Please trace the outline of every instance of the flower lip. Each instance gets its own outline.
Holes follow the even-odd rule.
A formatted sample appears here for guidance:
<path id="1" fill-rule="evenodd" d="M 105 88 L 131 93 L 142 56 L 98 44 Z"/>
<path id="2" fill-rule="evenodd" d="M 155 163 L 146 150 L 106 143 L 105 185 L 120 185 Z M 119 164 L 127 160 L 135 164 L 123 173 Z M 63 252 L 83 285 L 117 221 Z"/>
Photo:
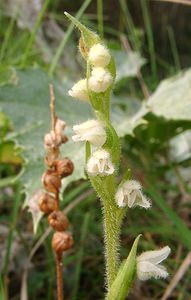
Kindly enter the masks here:
<path id="1" fill-rule="evenodd" d="M 88 141 L 94 145 L 98 147 L 102 146 L 105 143 L 106 139 L 106 133 L 102 124 L 100 121 L 92 119 L 78 125 L 73 126 L 73 131 L 74 129 L 75 134 L 72 138 L 74 142 L 83 141 Z"/>

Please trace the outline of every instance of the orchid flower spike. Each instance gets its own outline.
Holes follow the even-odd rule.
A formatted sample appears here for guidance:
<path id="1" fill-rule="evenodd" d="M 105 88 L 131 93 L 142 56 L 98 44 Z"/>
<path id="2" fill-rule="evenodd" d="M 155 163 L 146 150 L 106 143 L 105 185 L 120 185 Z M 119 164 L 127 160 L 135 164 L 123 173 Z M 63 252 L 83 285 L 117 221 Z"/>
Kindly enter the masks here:
<path id="1" fill-rule="evenodd" d="M 106 67 L 109 63 L 111 59 L 111 56 L 107 48 L 101 44 L 99 43 L 97 44 L 96 44 L 90 48 L 88 56 L 89 60 L 89 62 L 93 65 L 97 67 Z"/>
<path id="2" fill-rule="evenodd" d="M 89 141 L 92 145 L 100 147 L 101 146 L 105 143 L 106 139 L 106 133 L 101 123 L 97 120 L 91 119 L 93 120 L 88 120 L 88 121 L 78 125 L 73 126 L 73 131 L 74 129 L 75 134 L 72 138 L 74 142 L 83 141 Z"/>
<path id="3" fill-rule="evenodd" d="M 149 200 L 144 196 L 141 190 L 141 186 L 140 183 L 134 180 L 127 180 L 118 187 L 115 197 L 116 202 L 119 207 L 124 207 L 128 205 L 129 208 L 134 208 L 132 207 L 140 206 L 147 209 L 148 208 L 152 205 L 151 204 Z"/>
<path id="4" fill-rule="evenodd" d="M 113 81 L 113 79 L 111 73 L 105 69 L 101 67 L 96 67 L 92 69 L 91 75 L 88 81 L 88 88 L 92 91 L 96 93 L 105 92 L 111 85 Z"/>
<path id="5" fill-rule="evenodd" d="M 90 158 L 87 163 L 87 171 L 90 175 L 95 176 L 99 175 L 102 176 L 107 176 L 113 174 L 115 170 L 112 162 L 110 156 L 109 152 L 103 149 L 102 149 L 95 151 Z"/>
<path id="6" fill-rule="evenodd" d="M 142 253 L 137 259 L 137 275 L 140 280 L 144 281 L 149 279 L 153 276 L 155 279 L 162 278 L 166 278 L 168 277 L 168 273 L 165 267 L 159 264 L 167 258 L 171 251 L 171 249 L 167 246 L 165 246 L 165 247 L 159 250 L 149 251 Z"/>
<path id="7" fill-rule="evenodd" d="M 75 84 L 74 85 L 68 92 L 68 94 L 72 97 L 76 98 L 82 101 L 89 101 L 89 98 L 87 86 L 87 79 L 82 79 L 80 80 Z"/>

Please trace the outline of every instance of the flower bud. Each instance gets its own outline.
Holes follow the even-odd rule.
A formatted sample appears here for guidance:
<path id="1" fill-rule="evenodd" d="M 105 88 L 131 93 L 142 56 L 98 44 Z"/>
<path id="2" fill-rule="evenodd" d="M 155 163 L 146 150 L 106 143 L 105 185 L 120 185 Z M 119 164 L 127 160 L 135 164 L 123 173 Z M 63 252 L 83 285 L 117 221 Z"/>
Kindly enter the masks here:
<path id="1" fill-rule="evenodd" d="M 39 206 L 41 211 L 48 214 L 52 212 L 57 209 L 57 205 L 56 200 L 54 197 L 47 193 L 43 194 L 42 194 L 39 200 Z"/>
<path id="2" fill-rule="evenodd" d="M 76 84 L 75 83 L 71 90 L 69 90 L 68 94 L 73 97 L 83 101 L 89 101 L 89 97 L 87 87 L 87 79 L 81 79 L 83 80 L 79 80 Z"/>
<path id="3" fill-rule="evenodd" d="M 52 239 L 52 247 L 56 254 L 62 254 L 62 252 L 70 249 L 73 245 L 73 239 L 71 233 L 67 232 L 55 232 Z"/>
<path id="4" fill-rule="evenodd" d="M 91 47 L 88 55 L 90 63 L 97 67 L 105 67 L 109 64 L 111 57 L 111 56 L 107 48 L 101 44 L 95 44 L 95 45 Z"/>
<path id="5" fill-rule="evenodd" d="M 55 169 L 56 171 L 61 177 L 62 178 L 66 177 L 72 174 L 74 169 L 74 166 L 72 162 L 69 158 L 68 159 L 67 157 L 63 159 L 55 162 Z"/>
<path id="6" fill-rule="evenodd" d="M 48 221 L 50 226 L 57 231 L 63 231 L 67 228 L 69 223 L 68 219 L 64 213 L 60 211 L 53 211 L 48 217 Z"/>
<path id="7" fill-rule="evenodd" d="M 53 193 L 58 193 L 59 190 L 61 186 L 61 180 L 60 176 L 56 173 L 50 170 L 49 170 L 45 172 L 42 177 L 42 182 L 44 186 L 44 187 L 48 192 Z"/>
<path id="8" fill-rule="evenodd" d="M 113 79 L 110 73 L 105 69 L 101 67 L 97 67 L 93 68 L 91 75 L 88 81 L 88 85 L 89 89 L 96 93 L 105 92 L 111 85 L 113 81 Z"/>

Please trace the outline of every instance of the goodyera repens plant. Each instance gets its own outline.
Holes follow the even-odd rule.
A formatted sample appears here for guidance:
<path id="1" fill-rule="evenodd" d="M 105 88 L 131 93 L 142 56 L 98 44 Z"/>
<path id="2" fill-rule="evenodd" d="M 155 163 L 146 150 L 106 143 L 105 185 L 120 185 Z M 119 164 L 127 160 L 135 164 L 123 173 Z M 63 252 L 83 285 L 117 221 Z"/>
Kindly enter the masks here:
<path id="1" fill-rule="evenodd" d="M 117 184 L 117 174 L 120 163 L 121 153 L 119 138 L 110 121 L 110 94 L 114 84 L 116 73 L 114 60 L 110 52 L 98 35 L 88 29 L 72 16 L 67 13 L 65 14 L 81 32 L 79 47 L 80 52 L 86 63 L 86 77 L 77 82 L 69 91 L 69 95 L 77 99 L 88 102 L 91 106 L 95 114 L 95 118 L 73 127 L 74 133 L 73 142 L 84 142 L 86 146 L 86 169 L 90 182 L 100 198 L 103 209 L 105 250 L 107 299 L 112 300 L 121 300 L 125 299 L 136 276 L 143 281 L 152 278 L 166 278 L 168 274 L 164 266 L 160 264 L 170 254 L 170 248 L 167 246 L 159 250 L 148 251 L 137 257 L 136 253 L 138 241 L 140 236 L 137 237 L 134 243 L 127 259 L 121 263 L 119 258 L 120 234 L 120 230 L 123 218 L 128 208 L 140 207 L 146 209 L 151 208 L 151 203 L 142 192 L 142 188 L 140 183 L 130 178 L 132 173 L 128 170 L 119 184 Z"/>
<path id="2" fill-rule="evenodd" d="M 48 223 L 55 231 L 53 235 L 52 242 L 52 247 L 55 254 L 56 261 L 57 281 L 57 300 L 63 300 L 63 286 L 62 255 L 64 251 L 68 250 L 72 247 L 73 243 L 73 239 L 71 233 L 65 230 L 68 228 L 69 223 L 68 219 L 64 213 L 60 210 L 59 205 L 59 193 L 61 186 L 61 180 L 67 176 L 71 175 L 73 171 L 74 167 L 72 161 L 68 158 L 60 158 L 60 151 L 59 149 L 61 145 L 67 142 L 68 138 L 64 135 L 63 131 L 66 125 L 64 121 L 58 119 L 55 113 L 55 100 L 53 87 L 54 86 L 50 85 L 50 107 L 52 119 L 52 130 L 44 136 L 44 146 L 46 151 L 45 162 L 48 168 L 46 172 L 42 175 L 42 183 L 44 188 L 46 192 L 42 194 L 39 200 L 39 205 L 40 209 L 43 213 L 48 214 Z"/>

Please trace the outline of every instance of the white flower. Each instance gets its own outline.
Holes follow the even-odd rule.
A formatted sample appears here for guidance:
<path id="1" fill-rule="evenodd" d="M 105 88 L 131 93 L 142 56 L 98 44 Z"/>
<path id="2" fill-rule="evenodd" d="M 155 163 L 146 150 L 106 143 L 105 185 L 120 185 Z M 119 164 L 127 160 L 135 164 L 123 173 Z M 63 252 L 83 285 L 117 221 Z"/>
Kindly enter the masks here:
<path id="1" fill-rule="evenodd" d="M 83 101 L 89 101 L 89 97 L 87 87 L 87 79 L 83 79 L 79 80 L 76 84 L 75 83 L 71 90 L 69 90 L 68 94 L 73 97 Z"/>
<path id="2" fill-rule="evenodd" d="M 101 44 L 96 44 L 90 48 L 89 55 L 88 53 L 90 63 L 97 67 L 104 67 L 108 65 L 110 61 L 111 57 L 111 56 L 107 48 Z"/>
<path id="3" fill-rule="evenodd" d="M 102 149 L 95 151 L 90 158 L 87 163 L 87 170 L 90 175 L 95 176 L 97 175 L 106 176 L 113 174 L 115 170 L 111 160 L 109 152 L 103 149 Z"/>
<path id="4" fill-rule="evenodd" d="M 143 194 L 141 190 L 141 186 L 140 183 L 134 180 L 127 180 L 121 185 L 119 187 L 116 193 L 115 198 L 116 202 L 119 207 L 124 207 L 128 205 L 129 208 L 140 206 L 145 208 L 149 208 L 151 205 L 151 204 Z"/>
<path id="5" fill-rule="evenodd" d="M 165 267 L 159 264 L 167 258 L 171 251 L 169 247 L 167 246 L 163 248 L 159 250 L 149 251 L 142 253 L 137 259 L 137 275 L 139 279 L 144 281 L 153 277 L 156 279 L 159 278 L 166 278 L 168 277 L 168 273 Z"/>
<path id="6" fill-rule="evenodd" d="M 73 131 L 74 129 L 75 134 L 72 138 L 74 142 L 83 141 L 88 141 L 94 145 L 100 147 L 98 146 L 102 146 L 105 143 L 106 139 L 106 133 L 101 123 L 97 120 L 91 119 L 93 120 L 89 120 L 81 124 L 73 126 Z"/>
<path id="7" fill-rule="evenodd" d="M 111 75 L 108 71 L 101 67 L 97 67 L 93 68 L 91 75 L 88 81 L 88 85 L 89 89 L 97 93 L 104 92 L 107 90 L 112 83 L 113 79 Z"/>

